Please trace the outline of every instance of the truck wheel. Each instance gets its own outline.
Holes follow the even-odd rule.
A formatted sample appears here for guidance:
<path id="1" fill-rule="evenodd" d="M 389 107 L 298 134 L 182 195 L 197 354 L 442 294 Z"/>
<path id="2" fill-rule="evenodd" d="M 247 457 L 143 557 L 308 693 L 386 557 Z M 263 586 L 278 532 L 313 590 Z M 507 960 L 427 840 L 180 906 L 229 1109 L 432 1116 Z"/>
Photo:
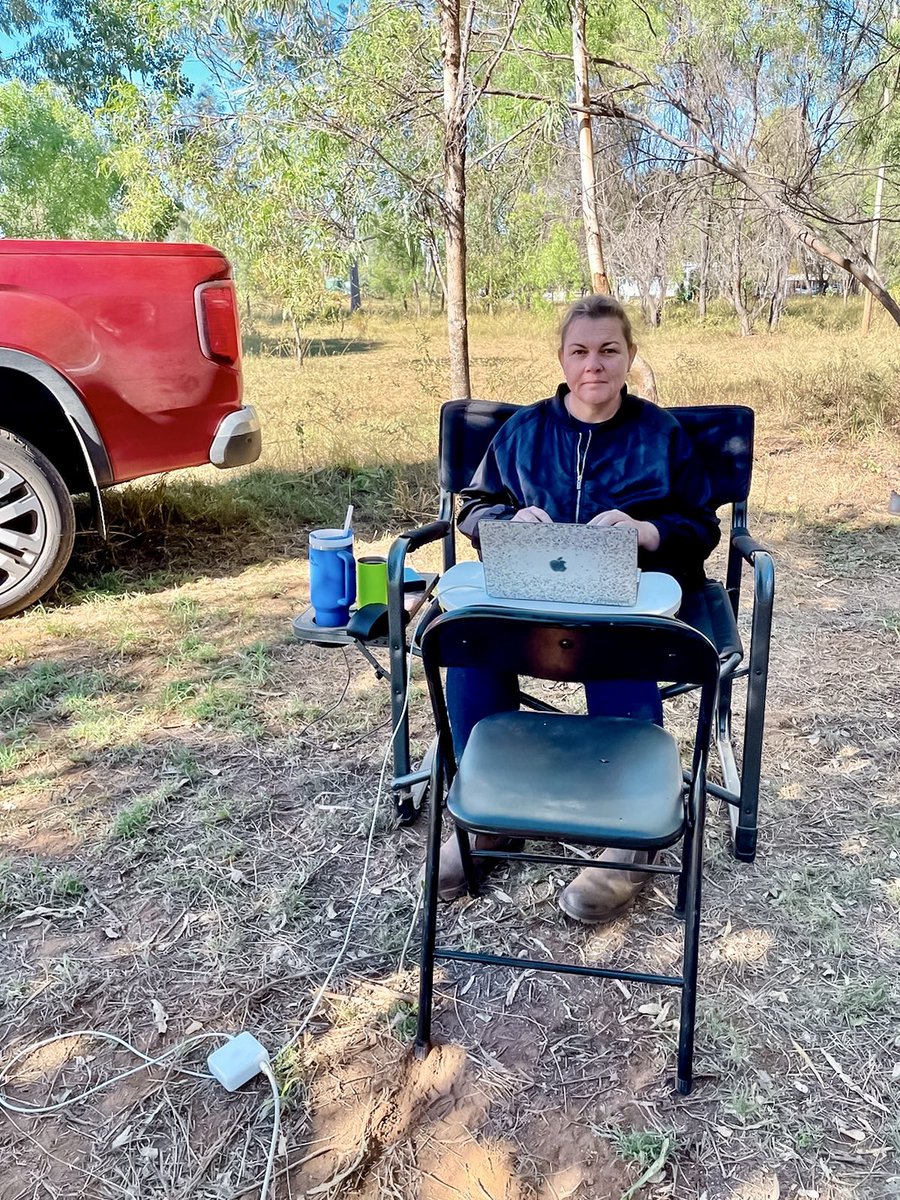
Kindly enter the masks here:
<path id="1" fill-rule="evenodd" d="M 73 505 L 67 486 L 54 465 L 36 447 L 0 428 L 0 618 L 19 612 L 45 594 L 59 578 L 70 557 L 74 541 L 75 521 Z"/>

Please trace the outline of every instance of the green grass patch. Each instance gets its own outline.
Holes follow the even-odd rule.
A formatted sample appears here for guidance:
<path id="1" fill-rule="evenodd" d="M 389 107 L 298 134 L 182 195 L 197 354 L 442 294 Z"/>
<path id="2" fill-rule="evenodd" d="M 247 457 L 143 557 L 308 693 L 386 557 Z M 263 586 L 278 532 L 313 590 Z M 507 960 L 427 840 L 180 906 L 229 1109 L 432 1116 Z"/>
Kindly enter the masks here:
<path id="1" fill-rule="evenodd" d="M 197 696 L 186 706 L 186 711 L 198 720 L 217 729 L 236 732 L 250 736 L 257 736 L 263 732 L 264 727 L 250 695 L 246 689 L 215 683 L 202 687 Z"/>
<path id="2" fill-rule="evenodd" d="M 854 981 L 838 987 L 832 999 L 832 1008 L 846 1024 L 853 1028 L 867 1025 L 872 1019 L 887 1015 L 895 1006 L 892 982 L 886 978 Z"/>
<path id="3" fill-rule="evenodd" d="M 190 633 L 179 639 L 172 651 L 165 659 L 166 666 L 171 667 L 181 662 L 187 662 L 205 665 L 217 662 L 221 657 L 221 652 L 215 645 L 196 633 Z"/>
<path id="4" fill-rule="evenodd" d="M 180 778 L 168 780 L 144 794 L 136 796 L 130 803 L 120 809 L 109 830 L 110 837 L 115 840 L 124 841 L 139 839 L 146 835 L 154 817 L 158 815 L 170 799 L 180 790 L 183 780 Z"/>
<path id="5" fill-rule="evenodd" d="M 612 1143 L 618 1156 L 624 1161 L 637 1163 L 641 1168 L 647 1168 L 654 1164 L 658 1164 L 658 1170 L 662 1168 L 674 1151 L 675 1137 L 673 1133 L 664 1133 L 654 1130 L 629 1130 L 613 1127 L 606 1131 L 606 1135 Z"/>
<path id="6" fill-rule="evenodd" d="M 81 876 L 70 867 L 62 867 L 52 870 L 38 859 L 17 857 L 0 859 L 0 915 L 13 915 L 39 907 L 52 907 L 60 902 L 75 902 L 87 892 L 87 885 Z"/>
<path id="7" fill-rule="evenodd" d="M 70 675 L 66 668 L 52 661 L 31 666 L 23 675 L 6 670 L 0 673 L 0 716 L 8 716 L 14 719 L 30 716 L 42 710 L 46 711 L 52 708 L 59 697 L 65 693 L 70 684 Z"/>
<path id="8" fill-rule="evenodd" d="M 14 738 L 13 740 L 0 743 L 0 776 L 13 773 L 21 769 L 39 755 L 41 749 L 40 744 L 36 741 L 23 738 Z"/>
<path id="9" fill-rule="evenodd" d="M 156 807 L 156 798 L 152 796 L 145 796 L 137 799 L 130 805 L 120 810 L 110 830 L 110 835 L 114 838 L 123 840 L 133 838 L 145 832 Z"/>
<path id="10" fill-rule="evenodd" d="M 165 773 L 173 775 L 180 779 L 186 780 L 191 784 L 196 784 L 203 776 L 205 769 L 188 747 L 177 747 L 169 752 L 166 757 L 163 769 Z"/>

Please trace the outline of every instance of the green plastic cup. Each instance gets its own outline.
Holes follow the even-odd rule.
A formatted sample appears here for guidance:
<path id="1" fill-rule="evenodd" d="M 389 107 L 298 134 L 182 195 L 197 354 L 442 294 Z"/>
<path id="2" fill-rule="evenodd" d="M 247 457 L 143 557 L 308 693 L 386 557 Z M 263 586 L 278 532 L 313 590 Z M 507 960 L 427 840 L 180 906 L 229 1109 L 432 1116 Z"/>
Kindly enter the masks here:
<path id="1" fill-rule="evenodd" d="M 359 608 L 372 604 L 387 604 L 388 587 L 387 582 L 387 560 L 382 557 L 372 556 L 357 559 L 357 603 Z"/>

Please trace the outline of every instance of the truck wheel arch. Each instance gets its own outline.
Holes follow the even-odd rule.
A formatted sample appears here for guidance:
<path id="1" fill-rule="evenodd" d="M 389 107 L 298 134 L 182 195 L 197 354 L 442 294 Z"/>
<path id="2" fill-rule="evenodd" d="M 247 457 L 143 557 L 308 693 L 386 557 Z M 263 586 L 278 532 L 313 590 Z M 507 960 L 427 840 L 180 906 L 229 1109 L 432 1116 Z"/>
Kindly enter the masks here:
<path id="1" fill-rule="evenodd" d="M 65 418 L 82 458 L 99 530 L 104 537 L 106 532 L 101 495 L 101 489 L 114 483 L 112 467 L 106 448 L 96 424 L 78 392 L 64 376 L 44 360 L 26 352 L 0 346 L 0 370 L 19 374 L 39 384 L 45 393 L 54 401 Z M 15 421 L 10 422 L 0 408 L 0 424 L 16 433 Z"/>

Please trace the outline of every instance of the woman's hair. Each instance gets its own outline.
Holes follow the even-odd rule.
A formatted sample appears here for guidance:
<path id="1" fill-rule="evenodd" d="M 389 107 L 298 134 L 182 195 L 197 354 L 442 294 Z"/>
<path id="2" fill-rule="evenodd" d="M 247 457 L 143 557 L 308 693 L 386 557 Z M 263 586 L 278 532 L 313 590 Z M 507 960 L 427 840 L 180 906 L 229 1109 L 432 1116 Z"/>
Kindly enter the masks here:
<path id="1" fill-rule="evenodd" d="M 602 294 L 590 294 L 571 304 L 561 324 L 560 331 L 560 349 L 564 346 L 567 333 L 573 322 L 581 318 L 597 319 L 604 318 L 615 318 L 620 322 L 626 343 L 630 350 L 636 346 L 630 321 L 622 305 L 613 296 Z"/>

